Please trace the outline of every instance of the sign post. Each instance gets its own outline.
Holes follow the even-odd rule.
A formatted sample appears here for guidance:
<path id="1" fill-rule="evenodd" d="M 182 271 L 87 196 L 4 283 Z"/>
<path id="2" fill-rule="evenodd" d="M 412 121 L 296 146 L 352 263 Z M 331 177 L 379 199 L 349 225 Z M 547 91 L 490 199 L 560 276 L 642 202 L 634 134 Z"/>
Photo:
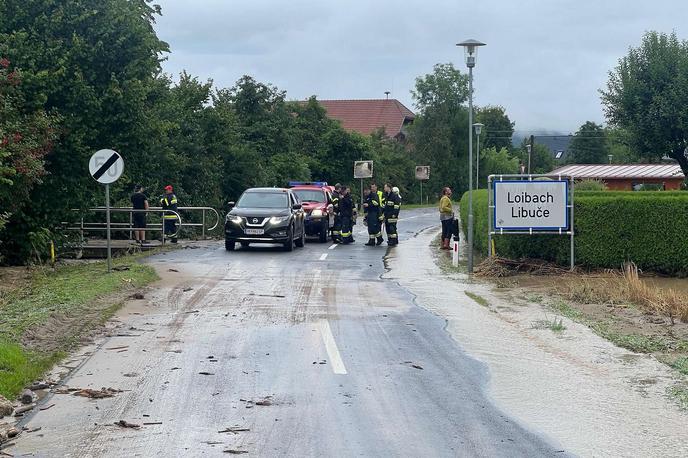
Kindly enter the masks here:
<path id="1" fill-rule="evenodd" d="M 107 251 L 107 270 L 109 274 L 112 268 L 111 255 L 111 223 L 110 200 L 110 194 L 109 185 L 118 180 L 122 173 L 124 168 L 124 163 L 122 158 L 116 151 L 108 149 L 104 149 L 98 151 L 91 156 L 89 163 L 89 171 L 93 178 L 100 183 L 105 185 L 106 217 Z"/>
<path id="2" fill-rule="evenodd" d="M 574 182 L 572 177 L 541 175 L 489 175 L 488 180 L 488 256 L 494 256 L 493 235 L 518 234 L 557 234 L 570 236 L 570 269 L 574 269 L 575 262 L 574 243 Z"/>
<path id="3" fill-rule="evenodd" d="M 362 160 L 354 162 L 354 179 L 360 179 L 361 191 L 361 199 L 360 204 L 362 209 L 363 201 L 363 179 L 369 178 L 373 178 L 373 161 L 365 161 Z"/>
<path id="4" fill-rule="evenodd" d="M 415 166 L 415 175 L 416 179 L 420 181 L 420 204 L 423 205 L 423 181 L 429 180 L 430 176 L 430 166 Z"/>

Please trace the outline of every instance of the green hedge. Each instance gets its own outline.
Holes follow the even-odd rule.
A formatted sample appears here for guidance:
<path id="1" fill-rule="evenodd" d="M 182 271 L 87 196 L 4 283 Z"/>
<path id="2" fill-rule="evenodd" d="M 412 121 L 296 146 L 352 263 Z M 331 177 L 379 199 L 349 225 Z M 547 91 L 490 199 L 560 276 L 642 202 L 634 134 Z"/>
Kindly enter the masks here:
<path id="1" fill-rule="evenodd" d="M 576 264 L 588 267 L 619 268 L 624 261 L 633 261 L 643 270 L 682 276 L 688 275 L 688 192 L 598 192 L 577 192 L 574 201 L 574 216 Z M 494 237 L 497 255 L 516 259 L 525 257 L 539 258 L 564 264 L 569 263 L 569 237 L 556 235 L 504 235 Z M 474 243 L 476 248 L 487 255 L 487 190 L 474 191 Z M 468 199 L 464 193 L 461 208 L 462 223 L 466 231 Z"/>

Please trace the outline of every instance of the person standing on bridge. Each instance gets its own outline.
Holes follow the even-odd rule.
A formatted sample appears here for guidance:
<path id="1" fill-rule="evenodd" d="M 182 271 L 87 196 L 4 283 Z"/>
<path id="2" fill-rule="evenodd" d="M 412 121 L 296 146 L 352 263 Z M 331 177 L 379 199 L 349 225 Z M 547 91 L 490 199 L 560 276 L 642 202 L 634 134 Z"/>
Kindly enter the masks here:
<path id="1" fill-rule="evenodd" d="M 387 242 L 389 246 L 394 246 L 398 244 L 398 233 L 397 228 L 398 218 L 400 210 L 401 200 L 399 195 L 393 191 L 393 189 L 389 183 L 384 184 L 384 202 L 385 200 L 384 213 L 385 229 L 388 238 Z"/>
<path id="2" fill-rule="evenodd" d="M 147 215 L 146 212 L 137 210 L 149 210 L 149 204 L 146 196 L 144 193 L 145 189 L 140 185 L 136 185 L 134 189 L 134 193 L 131 197 L 132 206 L 134 211 L 132 213 L 133 232 L 135 241 L 140 244 L 145 243 L 145 232 Z"/>
<path id="3" fill-rule="evenodd" d="M 163 210 L 167 210 L 177 212 L 178 206 L 178 200 L 171 185 L 167 185 L 165 188 L 165 193 L 160 200 L 160 203 Z M 177 230 L 176 226 L 177 218 L 176 214 L 165 211 L 163 215 L 164 226 L 163 230 L 165 235 L 172 235 L 171 242 L 173 243 L 177 243 L 177 239 L 176 235 Z"/>
<path id="4" fill-rule="evenodd" d="M 350 189 L 344 185 L 339 203 L 339 207 L 341 222 L 341 242 L 344 244 L 349 244 L 354 242 L 352 231 L 353 231 L 354 204 L 350 194 Z"/>
<path id="5" fill-rule="evenodd" d="M 451 200 L 452 192 L 451 188 L 445 187 L 442 191 L 442 196 L 439 203 L 439 210 L 442 227 L 442 250 L 451 250 L 450 245 L 453 229 L 454 214 L 453 207 Z"/>

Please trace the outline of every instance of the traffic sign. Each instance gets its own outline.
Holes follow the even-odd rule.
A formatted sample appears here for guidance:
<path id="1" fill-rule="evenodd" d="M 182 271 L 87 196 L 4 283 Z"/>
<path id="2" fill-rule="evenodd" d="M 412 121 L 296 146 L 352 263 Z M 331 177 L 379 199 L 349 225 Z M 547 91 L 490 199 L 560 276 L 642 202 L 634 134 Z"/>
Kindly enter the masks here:
<path id="1" fill-rule="evenodd" d="M 373 161 L 355 161 L 354 166 L 354 178 L 356 179 L 373 178 Z"/>
<path id="2" fill-rule="evenodd" d="M 430 166 L 416 166 L 415 169 L 415 176 L 417 180 L 429 180 L 430 176 Z"/>
<path id="3" fill-rule="evenodd" d="M 93 154 L 89 162 L 89 169 L 90 173 L 95 180 L 102 184 L 110 184 L 118 180 L 124 169 L 124 162 L 121 156 L 116 151 L 108 149 L 102 149 Z"/>
<path id="4" fill-rule="evenodd" d="M 569 226 L 569 182 L 565 180 L 531 181 L 527 180 L 514 180 L 512 181 L 495 181 L 493 186 L 494 198 L 494 229 L 507 231 L 512 230 L 530 230 L 547 231 L 566 230 Z"/>

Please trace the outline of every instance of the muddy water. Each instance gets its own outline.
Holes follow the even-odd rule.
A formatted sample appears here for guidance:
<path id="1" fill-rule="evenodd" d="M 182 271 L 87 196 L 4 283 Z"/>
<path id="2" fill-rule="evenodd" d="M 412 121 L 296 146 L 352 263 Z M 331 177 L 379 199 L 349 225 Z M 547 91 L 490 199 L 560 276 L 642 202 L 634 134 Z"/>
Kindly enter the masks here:
<path id="1" fill-rule="evenodd" d="M 414 294 L 419 305 L 447 319 L 447 332 L 475 358 L 487 364 L 491 379 L 488 393 L 499 407 L 536 431 L 546 434 L 569 451 L 584 456 L 688 456 L 688 413 L 680 410 L 665 392 L 676 382 L 674 373 L 650 356 L 635 354 L 617 347 L 597 336 L 586 327 L 564 318 L 565 331 L 558 333 L 532 326 L 535 322 L 554 318 L 541 305 L 528 303 L 518 298 L 504 299 L 503 293 L 498 295 L 488 285 L 467 281 L 466 276 L 441 274 L 428 250 L 428 245 L 436 234 L 434 230 L 425 232 L 404 244 L 391 253 L 387 261 L 391 271 L 385 276 L 397 282 Z M 488 307 L 479 305 L 465 295 L 466 291 L 483 296 L 489 303 Z"/>

